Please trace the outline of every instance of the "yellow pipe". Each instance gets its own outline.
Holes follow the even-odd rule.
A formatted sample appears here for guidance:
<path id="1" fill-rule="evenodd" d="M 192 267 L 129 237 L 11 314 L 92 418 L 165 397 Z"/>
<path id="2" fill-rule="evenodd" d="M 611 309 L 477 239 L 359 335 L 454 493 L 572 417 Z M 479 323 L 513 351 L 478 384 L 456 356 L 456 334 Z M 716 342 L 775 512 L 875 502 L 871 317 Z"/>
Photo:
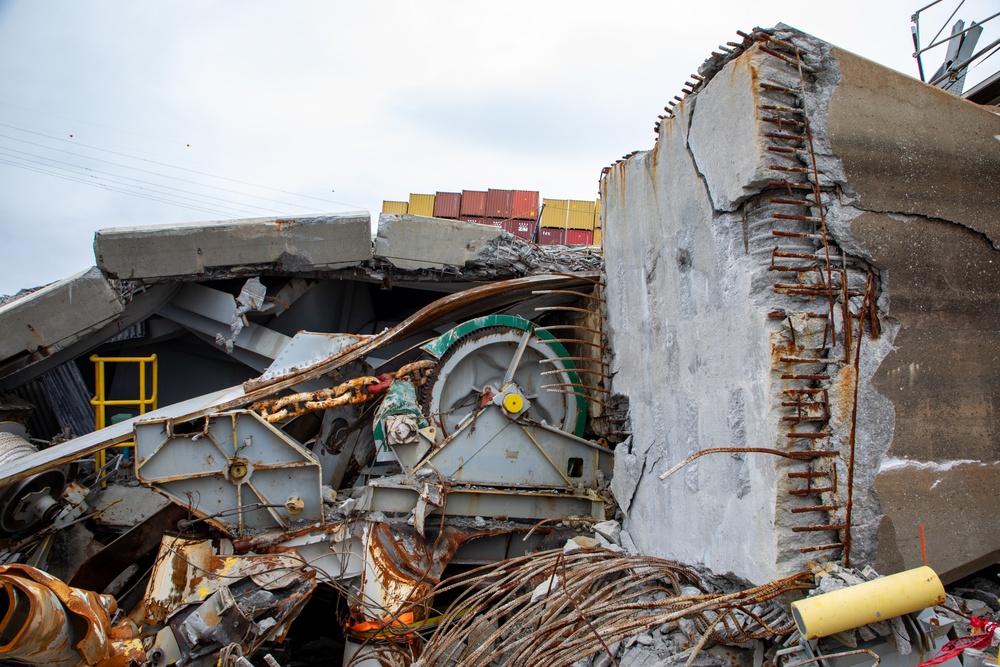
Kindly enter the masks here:
<path id="1" fill-rule="evenodd" d="M 945 602 L 945 592 L 940 579 L 930 567 L 923 566 L 917 568 L 797 601 L 791 604 L 792 613 L 800 634 L 808 640 L 824 637 L 861 626 L 918 611 Z"/>

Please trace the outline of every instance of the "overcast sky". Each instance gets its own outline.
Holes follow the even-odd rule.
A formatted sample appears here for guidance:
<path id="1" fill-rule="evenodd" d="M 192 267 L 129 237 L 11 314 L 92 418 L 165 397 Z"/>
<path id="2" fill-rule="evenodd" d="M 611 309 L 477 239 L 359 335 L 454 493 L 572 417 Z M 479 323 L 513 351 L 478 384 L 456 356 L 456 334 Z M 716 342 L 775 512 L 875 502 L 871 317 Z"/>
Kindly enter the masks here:
<path id="1" fill-rule="evenodd" d="M 407 199 L 408 193 L 495 188 L 538 190 L 547 198 L 595 198 L 600 169 L 626 153 L 652 146 L 655 117 L 715 47 L 737 38 L 736 31 L 783 22 L 915 77 L 909 17 L 923 3 L 897 0 L 768 1 L 736 0 L 620 2 L 565 1 L 336 2 L 0 0 L 0 244 L 0 295 L 51 282 L 93 265 L 92 234 L 106 227 L 359 210 L 377 213 L 383 200 Z M 921 17 L 924 44 L 945 22 L 959 0 L 945 0 Z M 998 11 L 998 0 L 967 0 L 954 18 L 981 19 Z M 945 55 L 942 49 L 926 57 L 932 73 Z M 981 46 L 997 38 L 996 21 L 986 29 Z M 996 70 L 996 55 L 978 73 Z"/>

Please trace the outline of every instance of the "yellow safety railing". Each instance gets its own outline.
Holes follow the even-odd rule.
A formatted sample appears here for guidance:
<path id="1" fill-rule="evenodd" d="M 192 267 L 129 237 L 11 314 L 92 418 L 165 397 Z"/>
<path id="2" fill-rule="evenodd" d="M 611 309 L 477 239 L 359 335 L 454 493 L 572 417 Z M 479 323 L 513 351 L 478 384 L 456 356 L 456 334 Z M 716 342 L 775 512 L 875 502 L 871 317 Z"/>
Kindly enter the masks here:
<path id="1" fill-rule="evenodd" d="M 89 359 L 95 363 L 95 396 L 90 400 L 95 409 L 95 420 L 96 430 L 107 427 L 107 407 L 112 406 L 123 406 L 137 408 L 140 415 L 157 408 L 158 392 L 158 367 L 157 356 L 154 354 L 147 357 L 102 357 L 94 354 Z M 138 363 L 139 379 L 139 399 L 118 399 L 110 400 L 106 398 L 105 363 Z M 106 463 L 106 451 L 102 450 L 95 454 L 95 464 L 99 471 Z M 151 376 L 149 384 L 147 384 L 147 364 L 151 366 Z M 118 446 L 131 446 L 133 442 L 125 442 Z"/>

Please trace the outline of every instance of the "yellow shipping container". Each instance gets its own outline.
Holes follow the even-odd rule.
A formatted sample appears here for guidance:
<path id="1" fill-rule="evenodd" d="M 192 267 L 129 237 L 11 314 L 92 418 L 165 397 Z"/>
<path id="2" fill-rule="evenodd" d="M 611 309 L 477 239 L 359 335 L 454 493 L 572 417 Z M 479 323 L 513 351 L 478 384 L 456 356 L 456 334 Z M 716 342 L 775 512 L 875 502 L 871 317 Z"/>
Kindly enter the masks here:
<path id="1" fill-rule="evenodd" d="M 601 239 L 602 227 L 596 227 L 594 231 L 593 241 L 593 245 L 596 246 L 601 247 Z"/>
<path id="2" fill-rule="evenodd" d="M 412 215 L 429 217 L 433 217 L 435 195 L 421 194 L 410 193 L 409 200 L 408 212 Z"/>
<path id="3" fill-rule="evenodd" d="M 566 229 L 569 209 L 569 200 L 543 199 L 543 205 L 540 226 L 544 228 Z"/>
<path id="4" fill-rule="evenodd" d="M 408 202 L 402 201 L 383 201 L 382 213 L 402 215 L 408 213 Z"/>
<path id="5" fill-rule="evenodd" d="M 599 198 L 595 203 L 595 228 L 601 228 L 603 225 L 601 217 L 601 201 Z"/>
<path id="6" fill-rule="evenodd" d="M 581 230 L 592 231 L 595 226 L 595 218 L 596 202 L 592 201 L 570 200 L 567 224 L 568 228 Z"/>

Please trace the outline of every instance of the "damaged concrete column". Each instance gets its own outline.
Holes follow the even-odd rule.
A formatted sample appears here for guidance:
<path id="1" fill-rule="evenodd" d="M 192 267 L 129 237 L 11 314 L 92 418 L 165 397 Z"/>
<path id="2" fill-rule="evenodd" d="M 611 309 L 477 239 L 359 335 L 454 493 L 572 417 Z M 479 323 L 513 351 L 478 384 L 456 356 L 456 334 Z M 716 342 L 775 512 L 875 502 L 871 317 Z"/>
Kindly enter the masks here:
<path id="1" fill-rule="evenodd" d="M 1000 118 L 976 106 L 789 29 L 755 33 L 730 55 L 708 60 L 701 70 L 704 81 L 662 122 L 655 147 L 612 166 L 603 182 L 609 326 L 615 391 L 630 399 L 632 440 L 618 448 L 615 493 L 628 515 L 625 528 L 643 552 L 691 561 L 763 581 L 800 569 L 817 557 L 844 558 L 888 572 L 919 564 L 918 523 L 928 525 L 929 562 L 948 580 L 995 560 L 1000 544 L 995 531 L 974 531 L 956 518 L 990 495 L 984 476 L 996 465 L 998 437 L 991 406 L 998 387 L 996 214 L 1000 189 Z M 661 481 L 658 477 L 690 457 L 693 461 Z M 938 489 L 951 489 L 951 503 L 939 502 Z"/>

